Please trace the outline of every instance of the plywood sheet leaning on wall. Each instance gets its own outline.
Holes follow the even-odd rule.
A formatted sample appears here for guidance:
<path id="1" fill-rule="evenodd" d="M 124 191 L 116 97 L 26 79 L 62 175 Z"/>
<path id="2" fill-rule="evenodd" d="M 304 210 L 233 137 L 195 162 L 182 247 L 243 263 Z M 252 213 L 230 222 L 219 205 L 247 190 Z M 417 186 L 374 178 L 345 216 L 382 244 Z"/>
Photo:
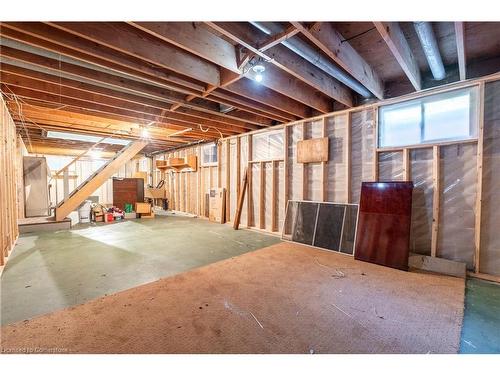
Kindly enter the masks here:
<path id="1" fill-rule="evenodd" d="M 479 262 L 479 272 L 493 275 L 500 276 L 500 236 L 498 233 L 500 226 L 500 211 L 498 207 L 500 200 L 500 81 L 485 84 L 485 97 L 483 165 L 483 178 L 481 234 L 481 250 Z"/>

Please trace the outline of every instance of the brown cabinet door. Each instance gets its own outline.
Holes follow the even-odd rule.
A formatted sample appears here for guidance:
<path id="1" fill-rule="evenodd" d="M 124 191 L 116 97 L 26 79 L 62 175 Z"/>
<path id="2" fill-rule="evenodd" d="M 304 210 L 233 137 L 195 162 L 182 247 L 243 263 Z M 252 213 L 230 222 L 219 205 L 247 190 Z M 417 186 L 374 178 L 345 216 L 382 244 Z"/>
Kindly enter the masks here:
<path id="1" fill-rule="evenodd" d="M 124 211 L 125 203 L 129 203 L 133 205 L 137 202 L 144 202 L 144 180 L 141 178 L 113 178 L 113 205 L 123 210 Z"/>
<path id="2" fill-rule="evenodd" d="M 413 182 L 363 182 L 361 192 L 358 227 L 356 236 L 355 259 L 408 271 L 409 243 L 410 235 L 411 213 Z"/>

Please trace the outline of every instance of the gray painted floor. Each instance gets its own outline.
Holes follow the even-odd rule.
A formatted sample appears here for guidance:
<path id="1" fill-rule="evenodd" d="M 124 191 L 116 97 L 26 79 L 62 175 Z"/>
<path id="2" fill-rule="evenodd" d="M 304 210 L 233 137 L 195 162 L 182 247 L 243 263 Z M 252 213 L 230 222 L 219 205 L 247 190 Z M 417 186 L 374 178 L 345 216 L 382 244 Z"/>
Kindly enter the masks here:
<path id="1" fill-rule="evenodd" d="M 3 325 L 48 313 L 169 276 L 271 245 L 281 241 L 277 237 L 246 230 L 234 231 L 231 226 L 212 223 L 206 220 L 184 217 L 158 217 L 154 219 L 130 220 L 108 224 L 79 225 L 70 230 L 51 232 L 40 232 L 21 235 L 1 277 L 1 324 Z"/>

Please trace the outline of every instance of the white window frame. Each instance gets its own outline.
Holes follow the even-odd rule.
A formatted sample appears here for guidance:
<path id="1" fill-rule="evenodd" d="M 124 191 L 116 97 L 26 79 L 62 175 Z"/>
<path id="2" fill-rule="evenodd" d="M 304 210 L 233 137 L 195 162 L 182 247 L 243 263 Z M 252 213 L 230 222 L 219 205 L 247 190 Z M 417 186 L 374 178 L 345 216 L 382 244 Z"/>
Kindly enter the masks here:
<path id="1" fill-rule="evenodd" d="M 210 143 L 201 146 L 201 161 L 200 165 L 203 166 L 218 166 L 218 157 L 219 159 L 218 150 L 218 145 L 215 143 Z M 215 162 L 205 162 L 204 157 L 205 155 L 204 150 L 208 149 L 209 148 L 215 148 L 215 152 L 216 160 Z"/>
<path id="2" fill-rule="evenodd" d="M 412 147 L 423 145 L 434 145 L 449 142 L 469 141 L 478 139 L 479 119 L 479 108 L 480 104 L 479 95 L 479 90 L 478 86 L 472 86 L 451 91 L 433 94 L 427 96 L 409 100 L 387 105 L 380 106 L 378 110 L 378 132 L 377 147 L 380 149 L 388 149 Z M 464 93 L 470 93 L 469 122 L 469 137 L 452 137 L 424 140 L 425 129 L 425 125 L 424 121 L 425 117 L 423 113 L 424 109 L 424 104 L 436 101 L 444 100 L 458 96 Z M 383 128 L 383 111 L 390 109 L 399 108 L 404 109 L 412 106 L 418 103 L 422 110 L 422 115 L 420 121 L 420 143 L 403 143 L 395 145 L 382 145 L 382 141 L 384 133 Z"/>

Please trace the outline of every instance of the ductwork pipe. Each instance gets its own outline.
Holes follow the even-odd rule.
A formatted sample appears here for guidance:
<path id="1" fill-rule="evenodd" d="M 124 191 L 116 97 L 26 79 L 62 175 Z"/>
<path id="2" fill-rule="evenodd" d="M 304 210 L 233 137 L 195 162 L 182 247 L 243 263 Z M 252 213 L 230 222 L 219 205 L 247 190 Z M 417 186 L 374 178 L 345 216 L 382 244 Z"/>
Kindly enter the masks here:
<path id="1" fill-rule="evenodd" d="M 281 44 L 303 58 L 346 85 L 361 95 L 365 98 L 370 98 L 373 94 L 357 81 L 331 62 L 323 57 L 320 53 L 297 37 L 293 37 L 283 41 Z M 269 35 L 276 35 L 284 30 L 280 25 L 268 22 L 249 22 L 254 26 L 263 32 Z"/>
<path id="2" fill-rule="evenodd" d="M 426 58 L 430 68 L 433 76 L 435 80 L 440 80 L 444 79 L 446 74 L 435 36 L 430 22 L 414 22 L 414 27 L 423 49 Z"/>

